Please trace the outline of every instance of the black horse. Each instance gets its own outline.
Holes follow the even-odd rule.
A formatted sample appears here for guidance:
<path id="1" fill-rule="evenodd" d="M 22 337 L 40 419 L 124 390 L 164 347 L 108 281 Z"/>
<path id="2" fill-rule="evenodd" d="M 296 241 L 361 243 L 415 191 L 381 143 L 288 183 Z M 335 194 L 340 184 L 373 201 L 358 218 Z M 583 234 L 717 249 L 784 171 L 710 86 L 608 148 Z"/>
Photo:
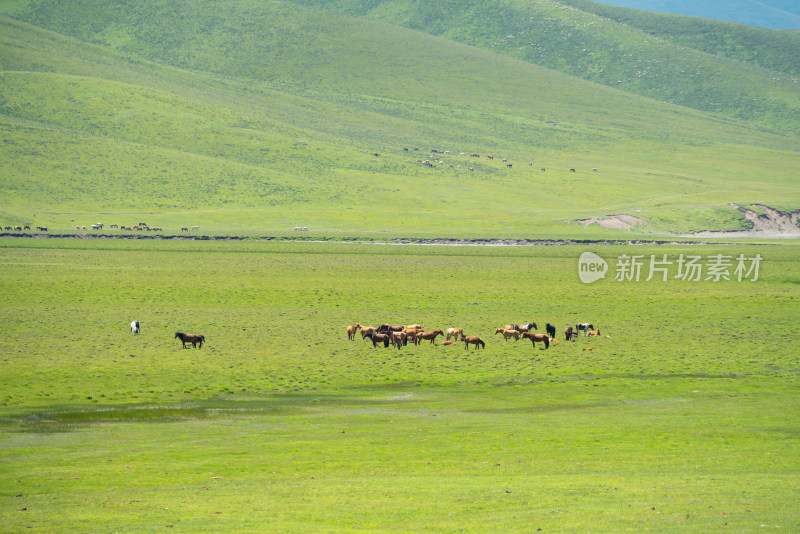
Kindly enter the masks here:
<path id="1" fill-rule="evenodd" d="M 555 339 L 556 337 L 556 327 L 550 324 L 551 323 L 546 323 L 545 327 L 547 335 L 551 338 Z"/>

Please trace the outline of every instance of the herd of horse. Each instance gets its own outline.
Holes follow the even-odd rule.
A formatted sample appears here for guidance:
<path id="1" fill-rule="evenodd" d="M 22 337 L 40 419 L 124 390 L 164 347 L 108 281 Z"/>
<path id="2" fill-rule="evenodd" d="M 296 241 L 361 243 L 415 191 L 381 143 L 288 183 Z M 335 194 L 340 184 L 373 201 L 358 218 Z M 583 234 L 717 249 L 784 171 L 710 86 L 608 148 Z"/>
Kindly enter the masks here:
<path id="1" fill-rule="evenodd" d="M 485 342 L 478 336 L 466 336 L 461 327 L 451 327 L 445 331 L 438 329 L 425 331 L 420 324 L 406 325 L 399 325 L 383 324 L 378 327 L 366 326 L 357 323 L 346 327 L 348 340 L 354 340 L 359 332 L 363 340 L 368 340 L 372 342 L 374 348 L 381 344 L 385 347 L 394 346 L 398 349 L 407 345 L 409 341 L 417 345 L 426 340 L 435 345 L 435 341 L 438 336 L 444 336 L 443 345 L 452 345 L 459 341 L 464 343 L 466 351 L 473 344 L 477 350 L 485 348 Z M 506 342 L 511 338 L 517 340 L 521 338 L 530 340 L 534 349 L 537 342 L 544 344 L 545 349 L 549 348 L 551 342 L 556 341 L 556 327 L 547 322 L 545 326 L 545 334 L 533 332 L 539 328 L 534 321 L 523 324 L 506 324 L 503 328 L 495 328 L 495 335 L 502 334 Z M 569 325 L 563 332 L 567 341 L 575 340 L 582 331 L 587 336 L 601 335 L 599 329 L 595 329 L 591 323 L 579 323 L 573 326 Z"/>
<path id="2" fill-rule="evenodd" d="M 466 351 L 472 345 L 477 349 L 485 349 L 486 344 L 480 337 L 465 335 L 462 327 L 451 327 L 446 330 L 438 329 L 425 331 L 420 324 L 408 325 L 399 325 L 383 324 L 378 327 L 366 326 L 357 323 L 346 327 L 348 340 L 355 340 L 355 336 L 360 333 L 363 340 L 370 340 L 374 348 L 381 344 L 385 347 L 392 345 L 399 349 L 411 342 L 418 345 L 427 340 L 434 345 L 438 336 L 444 337 L 443 345 L 453 345 L 459 341 L 464 343 Z M 502 334 L 506 342 L 511 338 L 517 341 L 521 338 L 530 340 L 534 349 L 537 342 L 544 344 L 545 349 L 549 348 L 551 342 L 556 341 L 556 327 L 547 322 L 544 334 L 534 332 L 538 327 L 534 321 L 523 324 L 507 324 L 500 328 L 495 329 L 494 335 Z M 600 336 L 600 330 L 595 328 L 591 323 L 579 323 L 574 326 L 569 326 L 563 331 L 567 341 L 576 339 L 582 331 L 587 336 Z M 201 349 L 206 337 L 201 334 L 189 334 L 179 331 L 174 333 L 174 338 L 180 339 L 183 348 L 187 348 L 190 342 L 193 348 Z M 136 320 L 130 324 L 131 333 L 138 334 L 140 330 L 140 322 Z"/>

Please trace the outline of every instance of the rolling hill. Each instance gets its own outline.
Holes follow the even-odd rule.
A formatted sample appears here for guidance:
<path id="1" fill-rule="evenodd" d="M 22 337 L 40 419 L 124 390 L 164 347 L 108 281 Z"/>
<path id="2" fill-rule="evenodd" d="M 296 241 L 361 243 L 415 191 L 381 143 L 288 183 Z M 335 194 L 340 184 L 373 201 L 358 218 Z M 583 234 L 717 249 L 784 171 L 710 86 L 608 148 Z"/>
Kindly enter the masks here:
<path id="1" fill-rule="evenodd" d="M 704 230 L 743 229 L 749 223 L 729 203 L 747 206 L 757 203 L 789 211 L 800 207 L 797 185 L 798 147 L 796 104 L 799 90 L 762 65 L 747 64 L 745 81 L 777 86 L 770 105 L 753 104 L 729 113 L 709 113 L 572 76 L 467 40 L 482 36 L 473 24 L 460 39 L 451 31 L 432 32 L 397 23 L 402 11 L 423 7 L 413 2 L 358 2 L 370 11 L 355 14 L 348 3 L 225 1 L 203 8 L 153 0 L 145 2 L 11 2 L 0 5 L 7 16 L 0 17 L 0 121 L 4 145 L 0 154 L 0 224 L 41 223 L 63 231 L 96 220 L 125 223 L 142 218 L 174 231 L 190 222 L 214 233 L 280 234 L 298 225 L 310 227 L 315 235 L 497 237 L 669 235 Z M 579 225 L 575 220 L 632 214 L 644 223 L 626 231 Z M 492 6 L 511 10 L 512 2 L 473 2 L 465 9 L 477 16 Z M 570 15 L 558 24 L 574 24 L 575 8 L 561 2 L 559 10 Z M 626 24 L 606 22 L 598 43 Z M 719 79 L 720 92 L 742 90 L 730 78 Z M 659 37 L 660 46 L 677 54 L 686 48 Z M 718 65 L 743 63 L 724 57 Z"/>
<path id="2" fill-rule="evenodd" d="M 775 29 L 800 29 L 800 5 L 792 0 L 636 0 L 605 0 L 604 3 L 636 9 L 709 18 Z"/>

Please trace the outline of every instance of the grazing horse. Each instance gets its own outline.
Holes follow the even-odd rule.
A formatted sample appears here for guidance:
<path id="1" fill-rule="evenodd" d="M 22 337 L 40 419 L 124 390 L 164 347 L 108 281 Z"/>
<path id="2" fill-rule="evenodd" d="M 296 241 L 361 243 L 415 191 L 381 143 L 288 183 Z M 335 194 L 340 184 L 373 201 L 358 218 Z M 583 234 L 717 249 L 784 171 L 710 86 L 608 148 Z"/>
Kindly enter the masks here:
<path id="1" fill-rule="evenodd" d="M 131 332 L 137 335 L 140 329 L 139 321 L 138 320 L 134 320 L 131 324 Z"/>
<path id="2" fill-rule="evenodd" d="M 520 332 L 526 332 L 532 329 L 535 330 L 539 327 L 534 322 L 530 322 L 526 324 L 508 324 L 504 326 L 505 329 L 510 330 L 516 330 Z"/>
<path id="3" fill-rule="evenodd" d="M 599 327 L 598 329 L 590 331 L 587 333 L 587 337 L 590 336 L 599 336 L 600 334 L 600 332 Z"/>
<path id="4" fill-rule="evenodd" d="M 503 334 L 505 341 L 512 337 L 518 341 L 521 333 L 517 330 L 511 329 L 497 328 L 495 331 L 495 335 L 499 333 Z"/>
<path id="5" fill-rule="evenodd" d="M 176 332 L 174 337 L 180 339 L 183 345 L 183 348 L 186 348 L 186 343 L 192 343 L 192 347 L 195 348 L 199 343 L 199 348 L 202 348 L 202 345 L 205 340 L 204 336 L 200 334 L 186 334 L 182 332 Z"/>
<path id="6" fill-rule="evenodd" d="M 464 330 L 460 327 L 452 327 L 447 329 L 446 334 L 446 340 L 450 341 L 451 336 L 452 337 L 457 340 L 459 340 Z"/>
<path id="7" fill-rule="evenodd" d="M 431 344 L 435 344 L 435 340 L 438 335 L 444 335 L 444 332 L 440 329 L 436 329 L 428 332 L 417 333 L 414 339 L 415 344 L 417 344 L 423 340 L 430 340 Z"/>
<path id="8" fill-rule="evenodd" d="M 548 336 L 554 339 L 555 339 L 556 335 L 556 327 L 550 324 L 551 323 L 546 323 L 545 329 Z"/>
<path id="9" fill-rule="evenodd" d="M 549 337 L 547 334 L 543 334 L 524 332 L 521 337 L 525 338 L 530 339 L 534 348 L 537 341 L 545 343 L 545 349 L 549 348 Z"/>
<path id="10" fill-rule="evenodd" d="M 476 349 L 481 348 L 485 348 L 485 344 L 483 340 L 476 336 L 464 336 L 462 333 L 461 337 L 461 341 L 465 341 L 465 350 L 467 350 L 470 344 L 474 344 L 476 347 Z"/>
<path id="11" fill-rule="evenodd" d="M 573 338 L 577 338 L 578 334 L 574 331 L 572 326 L 570 326 L 566 328 L 564 332 L 565 338 L 568 341 L 572 340 Z"/>
<path id="12" fill-rule="evenodd" d="M 575 330 L 579 335 L 582 330 L 584 333 L 585 334 L 594 329 L 593 325 L 589 323 L 579 323 L 575 325 Z"/>
<path id="13" fill-rule="evenodd" d="M 374 348 L 376 348 L 378 343 L 383 343 L 384 347 L 388 347 L 390 342 L 388 334 L 383 334 L 372 332 L 368 332 L 363 338 L 369 338 L 372 342 Z"/>
<path id="14" fill-rule="evenodd" d="M 390 342 L 389 335 L 380 333 L 372 332 L 367 332 L 363 339 L 370 339 L 373 344 L 373 348 L 377 347 L 377 343 L 383 343 L 384 347 L 388 347 Z"/>
<path id="15" fill-rule="evenodd" d="M 362 325 L 359 323 L 355 323 L 357 324 L 351 325 L 346 328 L 348 336 L 348 340 L 354 340 L 356 331 L 362 328 Z"/>

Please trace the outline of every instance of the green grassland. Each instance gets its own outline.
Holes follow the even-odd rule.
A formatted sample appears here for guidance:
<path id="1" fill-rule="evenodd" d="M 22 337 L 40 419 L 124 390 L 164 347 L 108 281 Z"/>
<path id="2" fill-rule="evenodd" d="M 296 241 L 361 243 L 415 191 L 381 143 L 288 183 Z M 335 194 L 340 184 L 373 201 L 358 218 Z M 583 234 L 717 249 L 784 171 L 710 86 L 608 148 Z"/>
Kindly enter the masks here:
<path id="1" fill-rule="evenodd" d="M 4 2 L 0 36 L 0 121 L 3 138 L 0 161 L 0 225 L 43 225 L 60 234 L 97 221 L 130 225 L 142 220 L 176 234 L 182 226 L 199 225 L 209 234 L 282 235 L 301 225 L 320 237 L 547 237 L 612 238 L 667 236 L 705 230 L 736 230 L 748 227 L 738 212 L 727 205 L 759 203 L 789 211 L 798 209 L 797 169 L 796 86 L 779 81 L 766 88 L 765 62 L 748 75 L 714 76 L 714 82 L 743 96 L 754 90 L 776 106 L 764 113 L 751 101 L 752 118 L 738 112 L 714 115 L 671 104 L 583 80 L 441 34 L 436 36 L 382 21 L 330 12 L 334 5 L 231 2 L 189 8 L 166 2 L 130 3 Z M 571 220 L 618 214 L 636 215 L 646 223 L 629 231 L 580 226 Z M 758 55 L 778 58 L 781 40 L 770 33 L 773 43 Z M 434 156 L 444 162 L 430 167 L 419 165 Z M 705 94 L 710 81 L 695 84 Z"/>
<path id="2" fill-rule="evenodd" d="M 577 262 L 585 247 L 446 247 L 239 241 L 191 241 L 4 239 L 0 241 L 0 322 L 3 336 L 0 411 L 0 515 L 6 531 L 232 531 L 243 532 L 374 531 L 645 531 L 796 530 L 798 451 L 797 356 L 793 341 L 797 326 L 798 248 L 792 245 L 591 246 L 612 268 L 605 279 L 586 285 L 578 280 Z M 623 253 L 675 260 L 681 255 L 763 256 L 757 280 L 686 281 L 673 278 L 635 281 L 615 281 L 615 260 Z M 421 323 L 428 329 L 459 325 L 488 342 L 482 352 L 438 343 L 386 349 L 346 338 L 344 326 L 355 323 Z M 541 348 L 492 336 L 496 326 L 531 320 L 559 327 L 590 320 L 603 335 Z M 173 334 L 178 330 L 205 334 L 203 349 L 182 349 Z M 130 334 L 129 322 L 140 319 L 141 334 Z"/>

